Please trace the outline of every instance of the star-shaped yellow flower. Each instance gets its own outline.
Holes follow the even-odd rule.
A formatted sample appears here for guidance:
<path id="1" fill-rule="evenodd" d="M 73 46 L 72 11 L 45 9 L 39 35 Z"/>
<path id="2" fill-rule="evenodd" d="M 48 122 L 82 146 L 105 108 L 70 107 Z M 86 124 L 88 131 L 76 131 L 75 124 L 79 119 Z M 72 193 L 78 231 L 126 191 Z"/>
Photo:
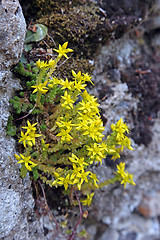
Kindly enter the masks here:
<path id="1" fill-rule="evenodd" d="M 58 50 L 56 49 L 52 49 L 57 52 L 58 52 L 59 55 L 57 56 L 60 58 L 63 56 L 67 58 L 68 60 L 68 56 L 65 54 L 73 51 L 73 50 L 69 48 L 67 48 L 68 42 L 66 42 L 61 46 L 59 43 L 59 49 Z"/>
<path id="2" fill-rule="evenodd" d="M 15 156 L 18 161 L 18 163 L 24 163 L 26 168 L 30 171 L 32 171 L 32 167 L 33 168 L 38 164 L 36 164 L 30 160 L 31 158 L 31 156 L 26 157 L 21 154 L 20 155 L 20 156 L 16 154 L 15 155 Z"/>
<path id="3" fill-rule="evenodd" d="M 43 83 L 41 83 L 37 85 L 33 86 L 30 87 L 34 88 L 36 89 L 32 92 L 34 93 L 38 92 L 38 91 L 42 93 L 43 94 L 45 94 L 48 90 L 48 88 L 46 86 L 48 82 L 46 81 Z"/>

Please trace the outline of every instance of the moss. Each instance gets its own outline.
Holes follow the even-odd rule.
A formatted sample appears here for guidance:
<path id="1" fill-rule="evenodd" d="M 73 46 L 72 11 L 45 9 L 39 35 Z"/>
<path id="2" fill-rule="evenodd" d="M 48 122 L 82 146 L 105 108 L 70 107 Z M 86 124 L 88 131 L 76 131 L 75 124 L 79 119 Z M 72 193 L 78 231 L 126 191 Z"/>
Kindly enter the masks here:
<path id="1" fill-rule="evenodd" d="M 34 47 L 46 49 L 46 44 L 51 48 L 55 48 L 55 44 L 62 44 L 67 41 L 69 42 L 69 47 L 75 50 L 72 55 L 72 63 L 69 59 L 62 67 L 63 71 L 59 72 L 59 77 L 63 72 L 63 77 L 70 77 L 71 75 L 69 69 L 73 69 L 76 71 L 89 72 L 87 73 L 91 74 L 93 70 L 93 66 L 89 64 L 89 60 L 94 58 L 94 56 L 99 46 L 99 44 L 111 39 L 112 34 L 117 26 L 112 27 L 106 28 L 106 19 L 102 16 L 98 6 L 94 3 L 88 0 L 76 0 L 72 1 L 66 0 L 42 0 L 28 1 L 24 0 L 22 3 L 24 14 L 27 19 L 33 19 L 33 16 L 35 16 L 36 23 L 40 23 L 46 25 L 49 30 L 49 35 L 44 39 L 46 40 L 40 42 Z M 35 57 L 34 51 L 31 51 L 28 56 L 29 60 L 38 61 L 37 54 Z M 47 57 L 45 56 L 41 56 L 43 60 Z M 28 25 L 30 22 L 28 20 Z"/>
<path id="2" fill-rule="evenodd" d="M 88 73 L 90 74 L 93 70 L 94 66 L 89 63 L 88 59 L 85 59 L 81 60 L 77 58 L 75 59 L 70 59 L 66 62 L 65 63 L 65 64 L 61 66 L 61 70 L 58 70 L 57 73 L 57 77 L 62 77 L 62 73 L 63 74 L 63 78 L 67 78 L 66 77 L 71 79 L 72 77 L 71 69 L 72 70 L 73 68 L 75 72 L 77 72 L 81 71 L 83 73 Z"/>
<path id="3" fill-rule="evenodd" d="M 72 1 L 66 0 L 33 0 L 35 1 L 29 0 L 23 0 L 21 3 L 24 13 L 24 15 L 27 20 L 27 21 L 34 18 L 34 20 L 44 15 L 52 13 L 53 11 L 61 13 L 64 10 L 69 11 L 70 9 L 71 8 L 75 6 L 80 5 L 86 4 L 86 0 L 75 0 L 71 2 Z M 89 2 L 88 0 L 87 2 Z"/>
<path id="4" fill-rule="evenodd" d="M 51 13 L 44 16 L 38 20 L 38 23 L 44 24 L 48 26 L 50 30 L 49 34 L 54 38 L 55 42 L 61 44 L 67 41 L 70 43 L 70 47 L 74 49 L 76 53 L 79 58 L 83 57 L 86 58 L 93 58 L 93 55 L 97 49 L 99 43 L 105 40 L 108 36 L 104 27 L 104 23 L 101 19 L 98 13 L 98 8 L 92 3 L 73 7 L 68 11 L 64 9 L 64 12 L 54 11 Z M 55 47 L 53 42 L 50 40 L 50 46 Z"/>
<path id="5" fill-rule="evenodd" d="M 111 38 L 111 32 L 107 32 L 104 25 L 104 20 L 101 16 L 100 10 L 96 4 L 88 0 L 76 0 L 72 1 L 66 0 L 43 0 L 27 1 L 25 5 L 25 0 L 22 3 L 24 14 L 29 20 L 29 13 L 32 20 L 34 15 L 37 23 L 41 23 L 49 27 L 49 34 L 54 40 L 58 44 L 62 44 L 67 41 L 70 43 L 70 47 L 74 49 L 79 58 L 93 58 L 93 54 L 95 53 L 100 42 L 103 42 Z M 55 48 L 53 41 L 49 38 L 45 40 L 49 46 Z M 26 11 L 26 5 L 28 6 Z M 28 20 L 28 24 L 30 23 Z"/>

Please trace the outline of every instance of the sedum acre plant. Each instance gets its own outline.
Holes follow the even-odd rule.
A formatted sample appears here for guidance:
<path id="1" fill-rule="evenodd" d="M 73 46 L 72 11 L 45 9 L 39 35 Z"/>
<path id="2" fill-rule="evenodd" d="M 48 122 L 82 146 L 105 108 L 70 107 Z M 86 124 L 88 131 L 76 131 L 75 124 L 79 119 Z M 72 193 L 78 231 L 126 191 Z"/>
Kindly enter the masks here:
<path id="1" fill-rule="evenodd" d="M 94 190 L 114 182 L 118 181 L 126 187 L 127 182 L 134 185 L 133 176 L 125 170 L 125 162 L 119 164 L 113 178 L 100 183 L 96 175 L 92 170 L 93 165 L 102 164 L 102 159 L 111 154 L 113 160 L 120 158 L 120 154 L 124 148 L 132 150 L 130 139 L 125 135 L 129 133 L 128 127 L 121 118 L 116 124 L 111 125 L 111 133 L 106 139 L 103 133 L 104 129 L 103 123 L 100 116 L 99 109 L 99 104 L 96 98 L 87 92 L 86 87 L 88 82 L 92 83 L 90 75 L 86 73 L 72 71 L 72 79 L 62 79 L 56 76 L 56 70 L 60 65 L 59 63 L 62 57 L 68 58 L 67 54 L 74 50 L 67 48 L 68 42 L 64 42 L 63 46 L 59 45 L 59 49 L 53 49 L 58 53 L 57 57 L 46 62 L 39 60 L 36 62 L 36 66 L 34 70 L 34 80 L 27 84 L 27 97 L 22 94 L 22 98 L 18 101 L 17 99 L 11 101 L 15 104 L 28 113 L 25 117 L 21 117 L 23 123 L 19 139 L 19 143 L 23 145 L 20 155 L 15 154 L 15 157 L 21 165 L 21 176 L 25 177 L 28 171 L 33 173 L 33 179 L 40 179 L 51 187 L 64 187 L 66 193 L 71 194 L 73 190 L 82 190 L 82 197 L 81 201 L 83 205 L 90 205 L 94 194 Z M 86 196 L 83 196 L 84 190 L 88 190 Z M 18 113 L 22 112 L 17 108 Z"/>

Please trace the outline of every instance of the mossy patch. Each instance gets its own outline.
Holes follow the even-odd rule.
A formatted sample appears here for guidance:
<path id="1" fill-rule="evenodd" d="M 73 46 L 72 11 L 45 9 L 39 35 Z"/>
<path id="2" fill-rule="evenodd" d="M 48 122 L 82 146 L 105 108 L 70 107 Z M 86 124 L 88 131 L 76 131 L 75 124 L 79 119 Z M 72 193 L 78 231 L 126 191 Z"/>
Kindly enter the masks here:
<path id="1" fill-rule="evenodd" d="M 61 43 L 61 44 L 67 40 L 69 42 L 71 47 L 75 50 L 76 54 L 79 58 L 83 57 L 84 58 L 93 58 L 93 55 L 96 51 L 99 44 L 100 43 L 105 40 L 109 37 L 104 26 L 104 22 L 100 17 L 98 8 L 92 3 L 89 4 L 73 6 L 69 11 L 64 8 L 63 12 L 54 11 L 50 14 L 48 14 L 39 19 L 38 22 L 44 24 L 49 27 L 49 34 L 54 38 L 55 42 Z M 54 44 L 52 41 L 52 45 L 54 48 Z"/>

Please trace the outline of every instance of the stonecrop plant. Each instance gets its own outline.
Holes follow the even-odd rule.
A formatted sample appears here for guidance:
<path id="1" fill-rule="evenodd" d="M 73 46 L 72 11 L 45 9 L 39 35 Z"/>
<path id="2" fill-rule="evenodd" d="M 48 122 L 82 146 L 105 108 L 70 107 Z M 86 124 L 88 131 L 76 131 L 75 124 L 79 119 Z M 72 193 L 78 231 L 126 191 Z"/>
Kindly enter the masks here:
<path id="1" fill-rule="evenodd" d="M 59 78 L 55 75 L 56 69 L 60 66 L 59 62 L 63 57 L 68 58 L 67 54 L 74 50 L 67 48 L 68 42 L 66 42 L 61 46 L 60 44 L 58 49 L 54 49 L 57 53 L 57 57 L 46 62 L 39 60 L 36 63 L 34 79 L 27 86 L 27 96 L 21 93 L 22 97 L 11 101 L 15 105 L 18 113 L 28 112 L 27 116 L 21 117 L 23 121 L 18 143 L 22 144 L 21 152 L 19 155 L 15 154 L 15 157 L 21 166 L 21 176 L 25 177 L 28 171 L 32 173 L 34 179 L 40 179 L 51 187 L 63 187 L 68 194 L 74 190 L 81 191 L 81 201 L 83 205 L 90 205 L 96 189 L 103 187 L 105 185 L 118 181 L 126 187 L 127 183 L 134 185 L 133 176 L 125 170 L 125 163 L 121 163 L 117 165 L 117 169 L 112 179 L 108 179 L 104 182 L 100 182 L 96 175 L 92 170 L 93 165 L 102 164 L 102 159 L 108 155 L 112 156 L 113 161 L 120 157 L 120 153 L 126 148 L 133 151 L 130 139 L 125 135 L 129 133 L 129 128 L 121 119 L 115 124 L 110 125 L 112 131 L 109 136 L 105 137 L 103 133 L 104 129 L 103 123 L 101 119 L 98 100 L 87 92 L 86 87 L 88 82 L 92 83 L 90 74 L 75 71 L 71 69 L 72 76 L 71 80 Z M 88 190 L 86 196 L 85 193 L 86 189 Z"/>

